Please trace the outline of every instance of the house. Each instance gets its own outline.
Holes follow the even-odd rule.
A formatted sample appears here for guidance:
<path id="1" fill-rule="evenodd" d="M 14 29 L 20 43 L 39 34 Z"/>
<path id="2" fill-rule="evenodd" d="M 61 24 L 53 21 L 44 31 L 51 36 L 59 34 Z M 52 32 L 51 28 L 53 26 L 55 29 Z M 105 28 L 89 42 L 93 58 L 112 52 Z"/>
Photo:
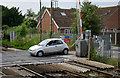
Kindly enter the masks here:
<path id="1" fill-rule="evenodd" d="M 109 35 L 111 34 L 112 36 L 112 43 L 116 43 L 114 44 L 120 43 L 120 1 L 119 4 L 117 6 L 107 7 L 99 8 L 99 14 L 102 15 L 102 19 L 101 17 L 102 21 L 102 31 L 101 31 L 105 36 L 106 34 Z"/>
<path id="2" fill-rule="evenodd" d="M 75 15 L 73 13 L 76 11 L 73 9 L 65 9 L 53 8 L 52 11 L 52 31 L 55 33 L 63 33 L 67 34 L 72 32 L 70 31 L 72 27 L 71 26 L 75 17 Z M 42 17 L 42 22 L 39 22 L 37 26 L 36 28 L 39 30 L 40 30 L 40 23 L 42 23 L 42 32 L 46 32 L 46 33 L 50 31 L 51 26 L 50 22 L 51 23 L 50 19 L 51 21 L 51 9 L 49 8 L 47 8 L 42 15 L 41 19 Z M 39 21 L 40 17 L 39 15 L 37 19 Z"/>
<path id="3" fill-rule="evenodd" d="M 106 29 L 106 31 L 119 30 L 120 30 L 120 6 L 114 6 L 110 7 L 106 7 L 102 8 L 99 9 L 99 13 L 102 15 L 103 29 Z"/>
<path id="4" fill-rule="evenodd" d="M 112 43 L 120 43 L 120 1 L 119 4 L 116 6 L 107 7 L 99 8 L 99 14 L 102 15 L 102 29 L 101 33 L 110 35 L 111 33 L 112 37 Z M 52 22 L 52 29 L 54 33 L 63 33 L 67 34 L 71 32 L 72 31 L 70 31 L 72 27 L 71 26 L 73 22 L 75 17 L 76 17 L 73 13 L 77 10 L 73 9 L 58 9 L 54 8 L 52 12 L 52 17 L 53 15 Z M 50 27 L 51 13 L 51 9 L 49 8 L 47 8 L 42 15 L 42 22 L 39 22 L 36 28 L 39 30 L 40 30 L 40 23 L 42 23 L 42 31 L 47 33 L 47 32 L 51 31 L 50 30 L 51 25 Z M 38 18 L 38 22 L 40 17 L 41 16 L 38 16 L 37 20 Z"/>

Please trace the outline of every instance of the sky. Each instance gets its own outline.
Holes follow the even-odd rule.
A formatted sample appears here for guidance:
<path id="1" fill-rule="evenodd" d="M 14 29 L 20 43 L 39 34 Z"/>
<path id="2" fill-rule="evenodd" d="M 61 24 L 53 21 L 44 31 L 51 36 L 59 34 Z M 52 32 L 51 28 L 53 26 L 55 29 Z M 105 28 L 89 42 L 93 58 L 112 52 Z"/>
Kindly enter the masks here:
<path id="1" fill-rule="evenodd" d="M 9 8 L 14 7 L 12 6 L 16 7 L 20 7 L 19 8 L 22 12 L 24 14 L 28 11 L 26 10 L 31 8 L 36 14 L 39 10 L 39 0 L 0 0 L 0 5 L 3 5 L 8 7 Z M 107 7 L 114 6 L 118 5 L 118 3 L 120 0 L 88 0 L 93 3 L 91 4 L 97 5 L 99 7 Z M 79 1 L 77 0 L 58 0 L 58 7 L 65 9 L 74 8 L 76 7 L 76 1 Z M 52 0 L 41 0 L 42 2 L 42 6 L 50 7 L 50 1 Z M 82 2 L 83 2 L 83 0 L 79 0 Z"/>

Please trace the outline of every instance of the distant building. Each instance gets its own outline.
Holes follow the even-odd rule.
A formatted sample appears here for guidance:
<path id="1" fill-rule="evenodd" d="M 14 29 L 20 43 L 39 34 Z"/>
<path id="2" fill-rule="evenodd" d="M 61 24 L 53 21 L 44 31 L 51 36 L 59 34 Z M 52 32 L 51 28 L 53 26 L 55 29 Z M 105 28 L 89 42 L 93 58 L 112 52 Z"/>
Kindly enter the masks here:
<path id="1" fill-rule="evenodd" d="M 102 15 L 102 19 L 101 17 L 102 21 L 102 31 L 101 32 L 106 35 L 107 34 L 111 35 L 110 34 L 112 35 L 112 42 L 116 44 L 116 43 L 120 43 L 120 7 L 119 3 L 120 5 L 120 1 L 117 6 L 108 7 L 100 8 L 99 10 L 99 14 Z"/>
<path id="2" fill-rule="evenodd" d="M 116 30 L 120 30 L 120 6 L 112 6 L 114 7 L 110 7 L 100 8 L 99 12 L 101 16 L 102 15 L 103 29 L 107 29 L 105 30 L 110 31 L 116 29 Z"/>
<path id="3" fill-rule="evenodd" d="M 100 8 L 99 9 L 99 14 L 103 17 L 101 18 L 102 22 L 102 31 L 100 31 L 104 34 L 108 34 L 110 35 L 111 33 L 112 37 L 112 42 L 115 43 L 120 43 L 120 1 L 117 6 L 108 7 Z M 67 34 L 72 32 L 70 31 L 72 27 L 73 26 L 71 26 L 74 20 L 75 16 L 76 17 L 73 13 L 76 11 L 73 9 L 56 9 L 54 8 L 52 12 L 53 15 L 51 16 L 53 16 L 52 21 L 52 29 L 54 33 L 63 33 Z M 50 8 L 47 8 L 42 15 L 42 22 L 39 21 L 40 15 L 36 18 L 39 22 L 36 28 L 38 29 L 36 30 L 40 30 L 40 23 L 42 23 L 42 31 L 47 33 L 48 32 L 50 31 L 50 26 L 51 28 L 50 24 L 51 14 Z"/>
<path id="4" fill-rule="evenodd" d="M 54 33 L 64 33 L 67 34 L 72 32 L 70 31 L 72 27 L 71 26 L 75 17 L 75 15 L 73 13 L 76 11 L 72 9 L 62 9 L 54 8 L 52 11 L 52 18 L 53 16 L 52 21 L 52 29 Z M 51 27 L 50 23 L 51 15 L 51 11 L 50 10 L 52 9 L 48 8 L 47 8 L 42 15 L 42 27 L 42 31 L 48 33 L 46 32 L 50 31 L 50 27 Z M 40 24 L 41 22 L 39 22 L 36 28 L 39 30 L 40 30 Z M 40 15 L 39 17 L 38 15 L 37 20 L 39 20 Z"/>

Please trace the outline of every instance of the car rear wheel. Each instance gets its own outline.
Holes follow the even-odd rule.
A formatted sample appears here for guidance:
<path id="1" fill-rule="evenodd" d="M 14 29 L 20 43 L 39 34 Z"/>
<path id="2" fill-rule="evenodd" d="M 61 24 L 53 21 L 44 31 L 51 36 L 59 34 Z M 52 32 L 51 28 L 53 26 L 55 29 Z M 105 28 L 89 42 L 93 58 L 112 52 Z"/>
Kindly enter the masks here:
<path id="1" fill-rule="evenodd" d="M 63 52 L 63 54 L 67 55 L 68 53 L 68 49 L 64 49 Z"/>
<path id="2" fill-rule="evenodd" d="M 37 54 L 38 57 L 42 57 L 43 56 L 43 52 L 41 51 L 40 50 Z"/>

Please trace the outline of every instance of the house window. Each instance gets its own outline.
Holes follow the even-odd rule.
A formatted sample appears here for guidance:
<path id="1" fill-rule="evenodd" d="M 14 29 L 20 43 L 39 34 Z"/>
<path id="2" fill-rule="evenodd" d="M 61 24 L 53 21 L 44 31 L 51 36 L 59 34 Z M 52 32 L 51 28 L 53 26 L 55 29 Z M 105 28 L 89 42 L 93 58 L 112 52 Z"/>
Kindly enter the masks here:
<path id="1" fill-rule="evenodd" d="M 72 33 L 71 29 L 70 31 L 69 31 L 71 35 Z"/>
<path id="2" fill-rule="evenodd" d="M 64 32 L 65 34 L 69 34 L 69 30 L 67 29 L 65 29 Z"/>
<path id="3" fill-rule="evenodd" d="M 106 33 L 107 31 L 108 33 L 108 29 L 107 28 L 104 29 Z"/>
<path id="4" fill-rule="evenodd" d="M 113 28 L 112 31 L 115 32 L 116 32 L 116 28 Z"/>
<path id="5" fill-rule="evenodd" d="M 59 13 L 63 16 L 65 16 L 67 15 L 63 12 L 61 12 Z"/>

